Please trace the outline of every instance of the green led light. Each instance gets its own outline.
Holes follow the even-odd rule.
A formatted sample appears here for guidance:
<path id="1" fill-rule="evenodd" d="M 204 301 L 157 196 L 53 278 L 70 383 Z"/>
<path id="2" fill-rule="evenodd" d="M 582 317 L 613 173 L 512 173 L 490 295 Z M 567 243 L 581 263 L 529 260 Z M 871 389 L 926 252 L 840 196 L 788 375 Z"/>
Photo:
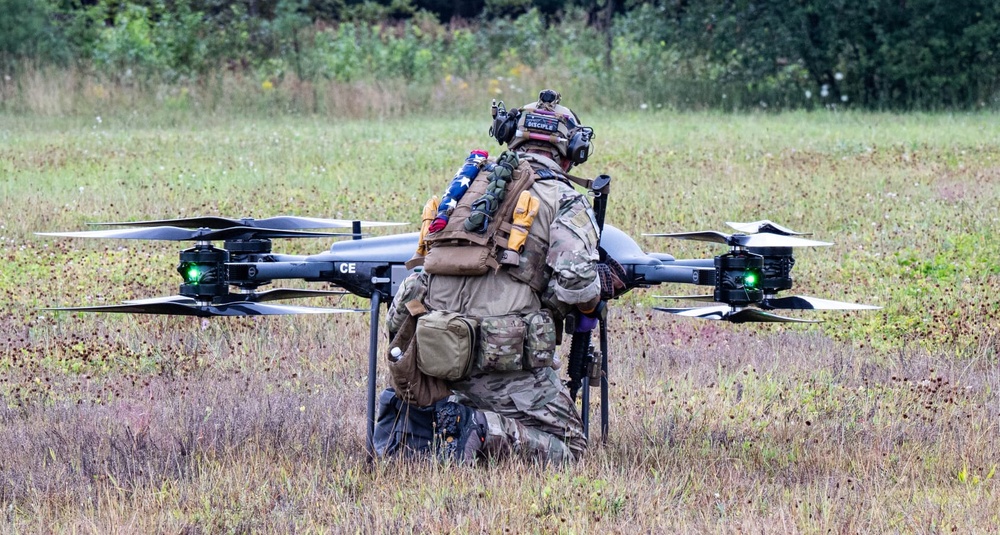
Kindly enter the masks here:
<path id="1" fill-rule="evenodd" d="M 751 271 L 749 271 L 744 274 L 744 278 L 743 282 L 745 288 L 749 288 L 752 289 L 756 287 L 758 283 L 758 278 L 757 274 Z"/>
<path id="2" fill-rule="evenodd" d="M 204 276 L 203 266 L 196 263 L 184 263 L 179 267 L 178 271 L 183 278 L 186 284 L 198 284 Z"/>

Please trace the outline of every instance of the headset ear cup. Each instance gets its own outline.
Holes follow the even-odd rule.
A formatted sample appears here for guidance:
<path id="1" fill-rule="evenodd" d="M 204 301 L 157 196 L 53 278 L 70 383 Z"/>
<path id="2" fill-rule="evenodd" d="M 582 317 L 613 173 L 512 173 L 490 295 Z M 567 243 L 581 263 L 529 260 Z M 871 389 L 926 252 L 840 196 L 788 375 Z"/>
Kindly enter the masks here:
<path id="1" fill-rule="evenodd" d="M 578 165 L 586 162 L 589 157 L 591 150 L 590 136 L 584 132 L 578 131 L 571 136 L 567 149 L 567 156 L 571 162 Z"/>
<path id="2" fill-rule="evenodd" d="M 490 133 L 497 140 L 499 144 L 508 144 L 513 138 L 517 129 L 518 114 L 509 114 L 502 117 L 498 117 L 495 121 Z"/>

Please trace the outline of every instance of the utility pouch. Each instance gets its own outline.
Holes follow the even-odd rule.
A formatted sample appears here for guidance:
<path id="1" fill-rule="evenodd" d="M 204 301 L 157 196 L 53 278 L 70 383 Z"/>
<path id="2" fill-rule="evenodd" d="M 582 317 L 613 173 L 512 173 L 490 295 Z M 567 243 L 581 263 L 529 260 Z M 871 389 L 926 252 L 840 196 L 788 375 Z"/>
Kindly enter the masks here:
<path id="1" fill-rule="evenodd" d="M 519 257 L 517 266 L 512 266 L 508 272 L 512 278 L 529 285 L 533 290 L 539 293 L 544 291 L 551 276 L 551 270 L 545 262 L 548 249 L 547 245 L 534 235 L 528 234 L 526 238 L 525 245 Z"/>
<path id="2" fill-rule="evenodd" d="M 408 314 L 396 335 L 390 343 L 389 347 L 390 355 L 393 348 L 399 348 L 402 352 L 401 357 L 395 360 L 391 357 L 387 359 L 390 378 L 392 384 L 398 397 L 407 403 L 417 406 L 427 406 L 450 395 L 450 390 L 442 379 L 425 374 L 417 367 L 417 343 L 415 335 L 417 320 L 414 316 Z"/>
<path id="3" fill-rule="evenodd" d="M 548 367 L 554 367 L 555 363 L 556 343 L 556 326 L 551 314 L 548 310 L 543 309 L 529 314 L 524 317 L 526 332 L 524 340 L 524 369 L 530 369 Z"/>
<path id="4" fill-rule="evenodd" d="M 495 269 L 498 265 L 496 259 L 492 257 L 493 248 L 489 246 L 484 246 L 472 244 L 465 244 L 453 246 L 446 244 L 438 244 L 431 248 L 424 260 L 424 271 L 434 275 L 477 276 L 486 274 L 491 269 Z"/>
<path id="5" fill-rule="evenodd" d="M 471 318 L 465 317 L 458 313 L 442 311 L 433 311 L 418 318 L 416 323 L 417 365 L 424 374 L 448 381 L 458 380 L 467 377 L 474 360 L 478 322 Z"/>
<path id="6" fill-rule="evenodd" d="M 526 329 L 525 323 L 518 314 L 483 318 L 479 326 L 480 334 L 480 343 L 476 358 L 476 369 L 486 372 L 503 371 L 515 371 L 523 369 L 522 360 Z"/>

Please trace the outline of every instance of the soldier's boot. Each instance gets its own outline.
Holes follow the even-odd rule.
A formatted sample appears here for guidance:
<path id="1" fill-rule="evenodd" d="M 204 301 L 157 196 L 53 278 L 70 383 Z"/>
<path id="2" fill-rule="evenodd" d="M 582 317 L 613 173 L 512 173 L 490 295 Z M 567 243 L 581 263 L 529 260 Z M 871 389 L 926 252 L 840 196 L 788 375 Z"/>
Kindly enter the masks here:
<path id="1" fill-rule="evenodd" d="M 478 453 L 485 443 L 487 432 L 486 418 L 483 412 L 454 402 L 448 401 L 437 406 L 435 415 L 436 423 L 436 437 L 438 441 L 438 452 L 442 460 L 450 460 L 463 464 L 470 464 L 475 462 Z"/>

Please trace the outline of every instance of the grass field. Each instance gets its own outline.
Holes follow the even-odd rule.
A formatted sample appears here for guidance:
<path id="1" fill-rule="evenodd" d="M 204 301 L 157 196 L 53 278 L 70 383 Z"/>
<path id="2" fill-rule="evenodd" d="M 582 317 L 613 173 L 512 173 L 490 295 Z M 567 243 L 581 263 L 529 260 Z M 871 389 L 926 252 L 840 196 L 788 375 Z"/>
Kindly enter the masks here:
<path id="1" fill-rule="evenodd" d="M 689 257 L 719 255 L 720 247 L 640 236 L 644 232 L 725 229 L 724 222 L 768 218 L 836 245 L 797 253 L 796 293 L 883 306 L 878 312 L 815 313 L 826 321 L 814 326 L 734 325 L 671 317 L 651 310 L 655 294 L 689 292 L 685 286 L 637 290 L 616 301 L 611 312 L 611 434 L 577 466 L 544 469 L 511 461 L 473 469 L 417 460 L 367 465 L 364 452 L 367 316 L 233 318 L 205 321 L 188 318 L 57 313 L 39 307 L 100 304 L 177 293 L 177 246 L 160 242 L 87 241 L 36 237 L 34 231 L 83 230 L 89 222 L 209 215 L 262 217 L 287 214 L 416 222 L 425 197 L 441 191 L 470 148 L 489 148 L 486 116 L 344 121 L 311 118 L 120 114 L 73 118 L 0 115 L 0 301 L 0 490 L 0 532 L 93 533 L 333 532 L 338 533 L 607 533 L 720 532 L 809 533 L 996 533 L 1000 528 L 997 466 L 1000 462 L 1000 260 L 1000 129 L 995 115 L 890 115 L 822 112 L 779 115 L 657 114 L 584 114 L 597 131 L 595 157 L 578 172 L 614 176 L 608 222 L 632 234 L 645 249 Z M 293 253 L 320 252 L 328 242 L 284 241 L 274 249 Z M 364 306 L 366 302 L 349 297 L 305 304 Z"/>

